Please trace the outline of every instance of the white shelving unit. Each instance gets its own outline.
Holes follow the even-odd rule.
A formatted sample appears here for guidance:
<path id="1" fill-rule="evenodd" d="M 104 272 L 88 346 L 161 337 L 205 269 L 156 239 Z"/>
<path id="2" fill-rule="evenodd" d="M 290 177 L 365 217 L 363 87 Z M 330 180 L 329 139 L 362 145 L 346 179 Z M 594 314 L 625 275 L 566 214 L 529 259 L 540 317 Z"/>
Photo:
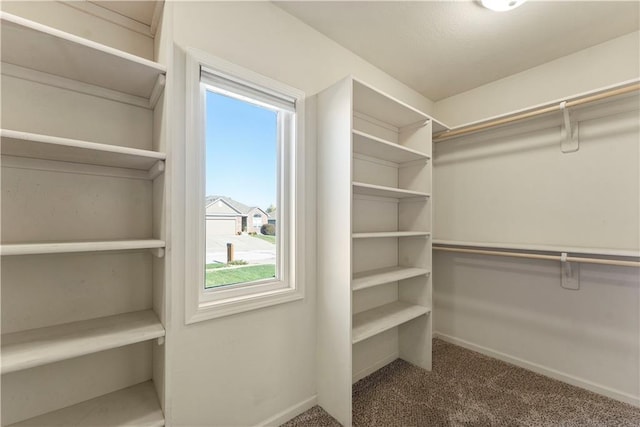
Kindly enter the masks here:
<path id="1" fill-rule="evenodd" d="M 0 11 L 3 101 L 12 106 L 11 114 L 2 115 L 5 128 L 0 130 L 2 163 L 2 217 L 3 241 L 0 247 L 3 296 L 10 295 L 17 309 L 3 310 L 0 365 L 3 378 L 2 426 L 164 426 L 164 381 L 165 291 L 162 229 L 164 153 L 154 127 L 164 115 L 162 100 L 166 69 L 162 64 Z M 94 374 L 92 384 L 76 381 L 88 370 Z M 42 291 L 35 300 L 31 288 Z M 100 308 L 98 316 L 89 307 Z M 110 351 L 108 359 L 99 355 Z"/>
<path id="2" fill-rule="evenodd" d="M 350 76 L 317 95 L 318 134 L 318 226 L 321 231 L 318 238 L 318 403 L 343 425 L 351 425 L 352 383 L 399 357 L 425 369 L 431 369 L 431 141 L 433 129 L 443 127 L 425 114 Z"/>

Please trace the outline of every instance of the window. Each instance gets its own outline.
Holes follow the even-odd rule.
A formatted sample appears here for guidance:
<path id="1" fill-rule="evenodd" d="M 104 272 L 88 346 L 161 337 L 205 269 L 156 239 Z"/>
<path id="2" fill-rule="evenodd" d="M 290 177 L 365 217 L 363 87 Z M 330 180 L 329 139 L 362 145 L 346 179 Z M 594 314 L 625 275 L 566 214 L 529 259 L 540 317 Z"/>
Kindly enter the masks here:
<path id="1" fill-rule="evenodd" d="M 187 57 L 187 135 L 186 154 L 187 174 L 185 255 L 186 259 L 186 322 L 189 323 L 303 298 L 303 261 L 298 254 L 303 244 L 304 228 L 302 210 L 303 179 L 300 164 L 303 160 L 302 127 L 304 108 L 304 95 L 300 92 L 252 72 L 194 50 L 189 50 Z"/>
<path id="2" fill-rule="evenodd" d="M 277 235 L 262 233 L 262 216 L 259 211 L 277 203 L 279 174 L 278 152 L 284 141 L 278 130 L 287 126 L 288 118 L 295 110 L 293 102 L 285 109 L 255 100 L 247 87 L 233 87 L 227 90 L 228 83 L 203 72 L 201 79 L 205 89 L 205 211 L 206 222 L 205 275 L 204 287 L 213 291 L 251 285 L 284 277 L 279 258 L 281 245 Z M 229 217 L 213 216 L 222 213 L 240 218 L 250 217 L 251 228 L 247 234 L 234 227 L 237 221 L 232 219 L 231 228 L 225 225 Z M 222 207 L 211 207 L 217 199 L 225 202 Z"/>
<path id="3" fill-rule="evenodd" d="M 255 229 L 260 229 L 263 224 L 263 219 L 262 215 L 258 214 L 254 214 L 253 219 L 253 225 Z M 260 233 L 263 235 L 269 235 L 266 233 L 262 233 L 262 230 L 260 230 Z"/>

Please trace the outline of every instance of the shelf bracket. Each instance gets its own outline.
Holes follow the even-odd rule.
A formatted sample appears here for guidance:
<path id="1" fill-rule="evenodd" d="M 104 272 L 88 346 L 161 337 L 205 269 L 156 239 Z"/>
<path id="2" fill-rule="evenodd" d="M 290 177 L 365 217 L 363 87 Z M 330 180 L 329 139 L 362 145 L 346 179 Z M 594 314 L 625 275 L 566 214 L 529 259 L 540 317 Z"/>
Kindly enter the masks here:
<path id="1" fill-rule="evenodd" d="M 163 258 L 165 254 L 165 249 L 163 248 L 154 248 L 150 250 L 152 254 L 152 255 L 158 258 Z"/>
<path id="2" fill-rule="evenodd" d="M 149 108 L 154 109 L 164 89 L 166 82 L 166 76 L 163 74 L 159 74 L 153 88 L 149 98 Z"/>
<path id="3" fill-rule="evenodd" d="M 563 126 L 561 130 L 561 150 L 563 154 L 577 152 L 579 149 L 579 126 L 577 121 L 572 124 L 569 111 L 566 105 L 566 101 L 562 101 L 560 104 L 560 109 L 563 115 Z"/>
<path id="4" fill-rule="evenodd" d="M 568 254 L 564 251 L 561 255 L 561 264 L 562 268 L 561 273 L 561 285 L 564 289 L 573 290 L 580 290 L 580 264 L 567 261 Z"/>
<path id="5" fill-rule="evenodd" d="M 162 160 L 158 160 L 151 168 L 148 172 L 148 176 L 150 180 L 153 180 L 158 176 L 164 172 L 165 168 L 165 162 Z"/>
<path id="6" fill-rule="evenodd" d="M 160 346 L 164 345 L 165 341 L 165 337 L 163 335 L 162 337 L 158 337 L 157 340 L 157 344 Z"/>

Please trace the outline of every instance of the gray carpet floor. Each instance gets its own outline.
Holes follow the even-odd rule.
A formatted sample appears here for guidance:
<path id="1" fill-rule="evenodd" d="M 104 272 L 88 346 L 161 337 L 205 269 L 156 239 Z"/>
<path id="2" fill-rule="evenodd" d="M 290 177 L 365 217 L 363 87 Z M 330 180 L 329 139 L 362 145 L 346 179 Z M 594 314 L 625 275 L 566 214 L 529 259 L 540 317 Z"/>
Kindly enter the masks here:
<path id="1" fill-rule="evenodd" d="M 430 373 L 401 360 L 397 360 L 353 385 L 353 425 L 365 427 L 424 426 L 463 426 L 467 427 L 494 426 L 543 426 L 552 427 L 595 426 L 640 427 L 640 409 L 534 373 L 439 340 L 433 340 L 433 369 Z M 286 423 L 282 427 L 337 427 L 341 425 L 321 408 L 317 406 Z"/>

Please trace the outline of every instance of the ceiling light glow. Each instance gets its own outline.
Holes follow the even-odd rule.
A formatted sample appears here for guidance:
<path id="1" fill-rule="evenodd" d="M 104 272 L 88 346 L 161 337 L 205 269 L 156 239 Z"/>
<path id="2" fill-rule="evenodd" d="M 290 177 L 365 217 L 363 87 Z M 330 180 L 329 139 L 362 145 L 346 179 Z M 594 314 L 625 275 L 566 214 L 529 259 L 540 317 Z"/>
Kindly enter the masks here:
<path id="1" fill-rule="evenodd" d="M 482 5 L 483 6 L 491 10 L 501 12 L 508 11 L 514 9 L 523 4 L 527 0 L 480 0 Z"/>

